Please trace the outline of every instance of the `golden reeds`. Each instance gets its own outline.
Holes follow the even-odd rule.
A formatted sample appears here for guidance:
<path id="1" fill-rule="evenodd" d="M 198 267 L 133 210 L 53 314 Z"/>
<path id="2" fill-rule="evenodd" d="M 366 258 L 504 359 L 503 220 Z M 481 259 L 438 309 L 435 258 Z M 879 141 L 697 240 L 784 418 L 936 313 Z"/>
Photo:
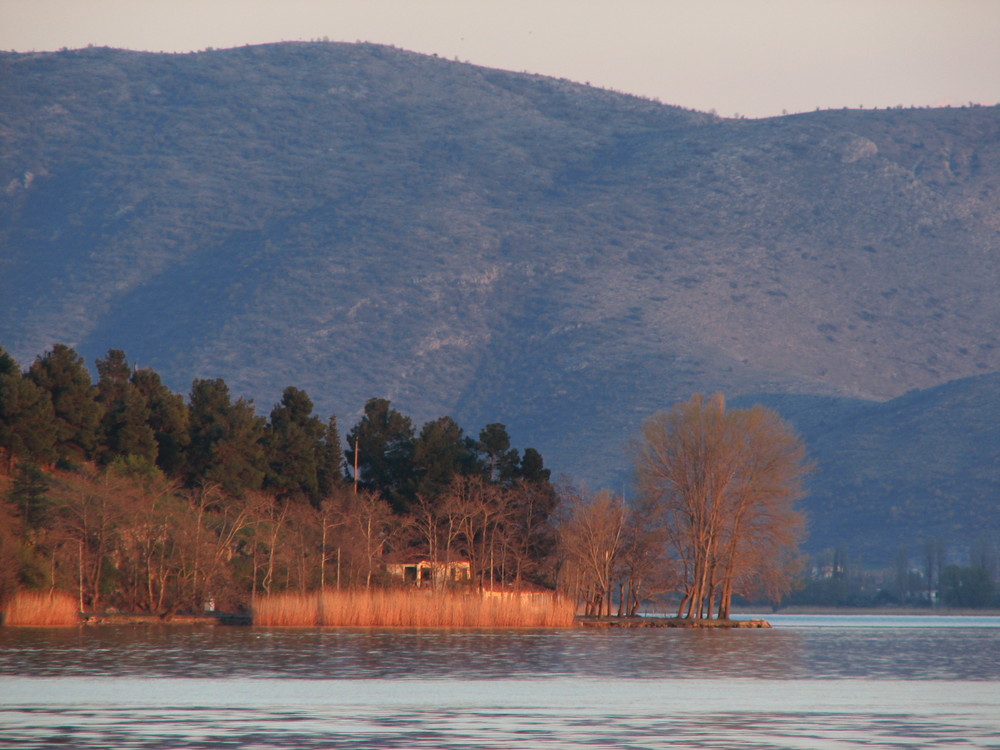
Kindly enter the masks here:
<path id="1" fill-rule="evenodd" d="M 413 590 L 359 589 L 308 594 L 288 593 L 259 598 L 254 608 L 253 621 L 255 625 L 278 626 L 307 626 L 449 628 L 555 628 L 573 626 L 576 605 L 553 593 L 518 593 L 440 592 Z"/>
<path id="2" fill-rule="evenodd" d="M 23 591 L 15 594 L 3 607 L 3 624 L 9 626 L 34 626 L 45 627 L 78 625 L 80 620 L 77 600 L 68 594 L 53 592 L 33 592 Z"/>

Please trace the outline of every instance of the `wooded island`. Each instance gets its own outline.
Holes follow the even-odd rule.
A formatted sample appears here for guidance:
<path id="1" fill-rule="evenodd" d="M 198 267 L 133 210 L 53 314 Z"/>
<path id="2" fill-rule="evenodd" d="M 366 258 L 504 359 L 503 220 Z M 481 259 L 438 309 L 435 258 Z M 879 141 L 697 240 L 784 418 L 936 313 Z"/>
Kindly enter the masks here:
<path id="1" fill-rule="evenodd" d="M 776 414 L 766 409 L 727 410 L 722 396 L 693 398 L 649 419 L 633 448 L 638 494 L 632 502 L 607 490 L 592 493 L 552 480 L 538 450 L 513 448 L 504 424 L 488 424 L 473 438 L 448 416 L 427 422 L 419 430 L 386 399 L 372 398 L 342 444 L 336 418 L 319 419 L 306 392 L 289 386 L 265 419 L 250 401 L 233 397 L 222 379 L 195 380 L 187 401 L 164 386 L 156 371 L 131 367 L 120 349 L 96 361 L 96 384 L 78 353 L 59 344 L 24 371 L 0 349 L 0 529 L 0 602 L 24 591 L 61 592 L 74 598 L 81 612 L 119 611 L 169 614 L 210 610 L 246 612 L 279 595 L 312 602 L 325 601 L 318 591 L 395 590 L 553 597 L 590 616 L 634 617 L 649 602 L 672 602 L 678 617 L 693 621 L 729 618 L 734 595 L 780 600 L 795 580 L 803 519 L 795 507 L 805 469 L 803 446 Z"/>

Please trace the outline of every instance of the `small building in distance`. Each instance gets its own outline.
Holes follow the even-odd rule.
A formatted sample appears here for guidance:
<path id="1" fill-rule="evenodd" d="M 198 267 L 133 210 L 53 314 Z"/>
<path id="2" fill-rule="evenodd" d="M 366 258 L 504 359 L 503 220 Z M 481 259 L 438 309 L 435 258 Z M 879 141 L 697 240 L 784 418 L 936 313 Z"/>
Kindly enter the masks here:
<path id="1" fill-rule="evenodd" d="M 416 556 L 393 562 L 387 562 L 385 566 L 386 572 L 392 577 L 414 586 L 439 588 L 449 585 L 469 583 L 472 577 L 471 572 L 471 563 L 467 560 L 438 561 L 422 556 Z"/>

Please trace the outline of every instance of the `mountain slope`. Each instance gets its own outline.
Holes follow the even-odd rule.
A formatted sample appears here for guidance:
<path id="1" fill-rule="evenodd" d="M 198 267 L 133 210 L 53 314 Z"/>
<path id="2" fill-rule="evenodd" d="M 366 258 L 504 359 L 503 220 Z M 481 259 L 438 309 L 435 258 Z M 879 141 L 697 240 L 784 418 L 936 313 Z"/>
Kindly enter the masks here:
<path id="1" fill-rule="evenodd" d="M 1000 370 L 996 333 L 1000 312 L 1000 108 L 827 112 L 757 121 L 728 120 L 563 81 L 470 66 L 373 45 L 279 44 L 183 55 L 162 55 L 103 49 L 0 56 L 0 340 L 24 364 L 58 340 L 73 345 L 90 360 L 114 346 L 161 372 L 172 388 L 185 393 L 193 377 L 224 377 L 235 392 L 256 398 L 266 410 L 289 383 L 305 388 L 320 408 L 350 423 L 368 396 L 387 396 L 418 422 L 448 413 L 472 431 L 490 421 L 505 421 L 517 443 L 537 446 L 555 470 L 596 484 L 626 471 L 620 447 L 648 414 L 696 391 L 722 390 L 732 397 L 769 393 L 878 400 Z"/>
<path id="2" fill-rule="evenodd" d="M 1000 374 L 994 374 L 957 380 L 929 389 L 911 392 L 883 403 L 801 396 L 757 396 L 744 401 L 762 403 L 784 414 L 805 441 L 815 470 L 807 482 L 809 493 L 803 504 L 810 521 L 807 548 L 814 553 L 839 545 L 855 559 L 871 563 L 889 564 L 900 549 L 908 549 L 916 561 L 925 539 L 941 539 L 951 551 L 966 549 L 980 538 L 995 538 L 1000 532 L 1000 380 Z"/>

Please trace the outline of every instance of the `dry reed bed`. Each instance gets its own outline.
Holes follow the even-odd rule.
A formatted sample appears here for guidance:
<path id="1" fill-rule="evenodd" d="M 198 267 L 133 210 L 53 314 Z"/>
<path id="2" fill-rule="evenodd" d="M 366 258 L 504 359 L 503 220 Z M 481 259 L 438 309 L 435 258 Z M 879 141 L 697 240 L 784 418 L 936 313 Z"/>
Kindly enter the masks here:
<path id="1" fill-rule="evenodd" d="M 63 593 L 29 592 L 17 592 L 6 604 L 3 609 L 3 624 L 7 626 L 34 626 L 39 627 L 72 626 L 80 623 L 78 603 L 73 597 Z"/>
<path id="2" fill-rule="evenodd" d="M 259 598 L 254 608 L 253 624 L 269 626 L 307 626 L 451 628 L 548 628 L 569 627 L 574 624 L 575 604 L 554 594 L 521 594 L 515 593 L 493 594 L 421 591 L 417 590 L 366 590 L 362 589 L 308 594 L 286 593 Z"/>

